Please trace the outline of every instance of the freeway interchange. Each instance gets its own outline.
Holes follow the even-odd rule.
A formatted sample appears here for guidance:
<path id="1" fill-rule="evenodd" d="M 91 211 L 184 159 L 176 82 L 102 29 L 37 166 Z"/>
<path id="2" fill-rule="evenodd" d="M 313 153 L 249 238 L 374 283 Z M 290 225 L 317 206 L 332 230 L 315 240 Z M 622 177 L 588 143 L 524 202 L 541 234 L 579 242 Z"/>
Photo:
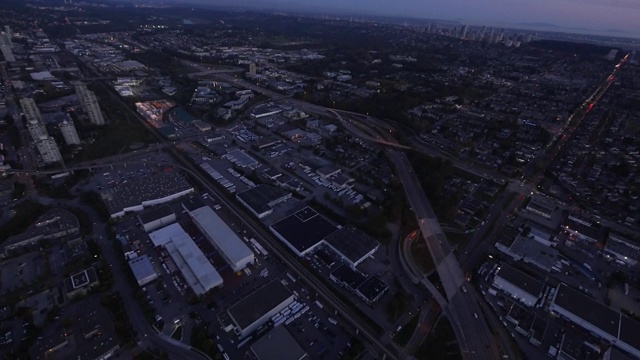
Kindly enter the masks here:
<path id="1" fill-rule="evenodd" d="M 420 227 L 420 232 L 433 259 L 444 289 L 444 296 L 425 279 L 428 288 L 450 321 L 456 335 L 464 359 L 495 359 L 504 356 L 512 359 L 517 358 L 510 345 L 510 338 L 500 331 L 500 336 L 494 336 L 489 324 L 496 325 L 491 313 L 485 314 L 480 306 L 481 298 L 471 286 L 466 286 L 462 267 L 454 255 L 436 216 L 404 151 L 413 149 L 396 142 L 385 123 L 372 117 L 341 112 L 348 119 L 344 120 L 336 110 L 291 99 L 286 100 L 310 113 L 336 116 L 346 130 L 361 138 L 384 145 L 386 154 L 390 162 L 395 165 L 397 173 Z M 369 342 L 375 345 L 377 354 L 382 358 L 399 359 L 398 354 L 387 344 L 382 343 L 376 333 L 333 294 L 331 289 L 326 286 L 305 268 L 259 223 L 250 216 L 244 216 L 244 211 L 231 201 L 216 187 L 211 184 L 189 160 L 176 150 L 172 144 L 161 137 L 134 111 L 127 107 L 134 117 L 156 136 L 160 143 L 155 149 L 165 149 L 181 163 L 180 168 L 188 173 L 208 192 L 214 194 L 250 229 L 269 245 L 271 251 L 304 280 L 327 303 L 358 330 Z M 193 358 L 195 354 L 185 347 L 154 333 L 145 340 L 163 349 L 175 358 Z M 227 73 L 208 72 L 201 70 L 220 79 L 263 94 L 272 99 L 280 99 L 283 95 L 247 82 Z M 149 327 L 136 306 L 132 306 L 132 321 L 138 333 L 149 333 Z M 613 75 L 585 102 L 587 112 L 606 91 L 619 67 L 615 68 Z M 64 169 L 63 171 L 109 166 L 113 163 L 121 163 L 122 159 L 106 159 Z M 563 136 L 555 146 L 544 153 L 555 155 L 568 138 Z M 579 123 L 573 114 L 565 130 L 571 132 Z M 382 128 L 379 132 L 362 130 L 362 125 L 371 129 Z"/>

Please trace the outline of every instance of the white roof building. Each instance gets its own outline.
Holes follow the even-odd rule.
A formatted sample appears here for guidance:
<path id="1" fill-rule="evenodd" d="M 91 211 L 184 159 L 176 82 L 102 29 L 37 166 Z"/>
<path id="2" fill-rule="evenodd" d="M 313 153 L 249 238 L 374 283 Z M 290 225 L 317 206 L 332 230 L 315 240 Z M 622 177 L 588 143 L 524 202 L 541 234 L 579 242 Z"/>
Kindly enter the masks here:
<path id="1" fill-rule="evenodd" d="M 155 271 L 148 255 L 142 255 L 134 258 L 129 261 L 129 265 L 131 269 L 133 274 L 136 279 L 139 286 L 143 286 L 147 284 L 156 279 L 158 275 Z"/>
<path id="2" fill-rule="evenodd" d="M 249 248 L 225 222 L 208 206 L 205 206 L 189 212 L 190 216 L 197 227 L 214 246 L 234 271 L 240 271 L 255 260 L 254 254 Z"/>
<path id="3" fill-rule="evenodd" d="M 196 295 L 201 295 L 214 288 L 223 285 L 223 279 L 191 238 L 178 223 L 175 223 L 149 234 L 152 241 L 156 246 L 163 246 L 167 251 L 182 274 L 184 279 Z"/>

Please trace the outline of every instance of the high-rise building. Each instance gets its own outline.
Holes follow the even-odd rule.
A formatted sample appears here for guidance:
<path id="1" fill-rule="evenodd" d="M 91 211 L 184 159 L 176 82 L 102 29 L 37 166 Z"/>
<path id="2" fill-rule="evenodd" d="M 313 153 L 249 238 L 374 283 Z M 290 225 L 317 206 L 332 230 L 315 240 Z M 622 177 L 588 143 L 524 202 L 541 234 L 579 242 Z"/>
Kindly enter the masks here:
<path id="1" fill-rule="evenodd" d="M 256 64 L 252 62 L 252 63 L 249 64 L 249 71 L 250 75 L 256 75 Z"/>
<path id="2" fill-rule="evenodd" d="M 43 136 L 48 136 L 45 125 L 41 122 L 37 121 L 27 121 L 27 129 L 33 140 L 36 141 Z"/>
<path id="3" fill-rule="evenodd" d="M 45 125 L 41 121 L 42 117 L 38 107 L 35 102 L 32 98 L 21 98 L 20 103 L 21 107 L 26 119 L 26 125 L 29 132 L 33 140 L 35 141 L 43 136 L 48 136 Z"/>
<path id="4" fill-rule="evenodd" d="M 40 122 L 42 118 L 38 107 L 35 102 L 32 98 L 21 98 L 19 102 L 23 112 L 28 122 L 34 120 Z"/>
<path id="5" fill-rule="evenodd" d="M 12 49 L 13 44 L 11 39 L 12 35 L 10 30 L 7 26 L 5 31 L 0 32 L 0 50 L 4 57 L 7 62 L 12 62 L 16 61 L 16 60 L 13 54 Z"/>
<path id="6" fill-rule="evenodd" d="M 91 124 L 100 126 L 105 125 L 105 121 L 103 116 L 97 99 L 95 95 L 92 91 L 88 90 L 85 84 L 80 83 L 76 85 L 76 91 L 84 110 L 88 114 L 89 118 Z"/>
<path id="7" fill-rule="evenodd" d="M 35 143 L 37 149 L 41 156 L 44 163 L 47 164 L 57 163 L 62 161 L 62 157 L 55 141 L 53 138 L 47 135 L 43 135 Z"/>
<path id="8" fill-rule="evenodd" d="M 79 145 L 81 142 L 77 132 L 74 125 L 72 121 L 65 120 L 59 124 L 59 128 L 67 145 Z"/>
<path id="9" fill-rule="evenodd" d="M 462 30 L 460 38 L 462 39 L 466 39 L 468 30 L 468 25 L 464 25 L 462 28 Z"/>

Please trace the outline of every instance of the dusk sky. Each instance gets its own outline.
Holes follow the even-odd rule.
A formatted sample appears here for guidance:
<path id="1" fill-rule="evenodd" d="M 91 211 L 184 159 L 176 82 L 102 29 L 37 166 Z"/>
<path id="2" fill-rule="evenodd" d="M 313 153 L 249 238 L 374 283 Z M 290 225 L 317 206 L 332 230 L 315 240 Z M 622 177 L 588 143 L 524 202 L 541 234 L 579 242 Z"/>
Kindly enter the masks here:
<path id="1" fill-rule="evenodd" d="M 244 0 L 262 7 L 302 6 L 322 10 L 334 9 L 336 11 L 345 10 L 369 14 L 381 14 L 433 18 L 447 20 L 455 20 L 472 24 L 510 24 L 517 25 L 521 23 L 548 23 L 568 28 L 577 28 L 592 29 L 596 32 L 611 29 L 621 30 L 629 33 L 625 34 L 610 33 L 614 35 L 640 35 L 640 0 L 321 0 Z M 236 4 L 243 1 L 235 1 Z"/>

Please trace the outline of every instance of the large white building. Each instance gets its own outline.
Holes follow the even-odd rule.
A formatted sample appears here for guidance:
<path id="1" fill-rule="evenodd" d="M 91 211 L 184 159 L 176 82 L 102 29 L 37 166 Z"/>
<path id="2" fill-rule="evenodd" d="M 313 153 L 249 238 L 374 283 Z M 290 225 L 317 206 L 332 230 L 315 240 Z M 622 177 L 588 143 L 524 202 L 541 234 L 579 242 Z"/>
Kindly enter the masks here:
<path id="1" fill-rule="evenodd" d="M 493 285 L 524 304 L 529 307 L 534 306 L 541 296 L 544 284 L 525 273 L 507 264 L 502 264 L 496 273 L 494 278 Z"/>
<path id="2" fill-rule="evenodd" d="M 26 126 L 29 133 L 34 141 L 36 141 L 41 138 L 44 137 L 48 136 L 48 133 L 45 126 L 42 122 L 35 120 L 28 120 Z"/>
<path id="3" fill-rule="evenodd" d="M 132 272 L 139 286 L 144 286 L 149 283 L 157 279 L 158 275 L 154 269 L 152 264 L 148 255 L 141 255 L 143 256 L 136 257 L 132 259 L 128 262 Z"/>
<path id="4" fill-rule="evenodd" d="M 35 101 L 31 98 L 20 98 L 20 104 L 21 108 L 28 122 L 34 121 L 41 122 L 42 120 L 41 114 L 39 109 Z"/>
<path id="5" fill-rule="evenodd" d="M 594 335 L 611 344 L 615 347 L 628 353 L 636 358 L 640 358 L 640 322 L 608 307 L 596 301 L 590 297 L 575 289 L 571 288 L 562 282 L 556 289 L 549 306 L 549 311 L 569 320 Z"/>
<path id="6" fill-rule="evenodd" d="M 181 273 L 186 282 L 196 295 L 201 295 L 214 288 L 222 286 L 223 282 L 222 278 L 195 243 L 179 224 L 175 223 L 150 234 L 149 235 L 155 246 L 163 246 L 166 250 Z"/>
<path id="7" fill-rule="evenodd" d="M 198 228 L 212 244 L 234 271 L 241 271 L 255 260 L 255 255 L 250 249 L 224 221 L 209 207 L 209 206 L 205 206 L 189 212 L 194 223 Z"/>
<path id="8" fill-rule="evenodd" d="M 227 309 L 228 314 L 233 323 L 235 332 L 244 339 L 261 326 L 269 321 L 270 318 L 284 309 L 294 301 L 295 297 L 287 287 L 283 285 L 280 280 L 275 279 L 248 295 Z"/>
<path id="9" fill-rule="evenodd" d="M 138 219 L 143 228 L 147 232 L 149 232 L 165 226 L 175 222 L 177 218 L 176 219 L 176 215 L 170 207 L 165 205 L 159 207 L 142 213 L 138 215 Z"/>
<path id="10" fill-rule="evenodd" d="M 84 110 L 87 114 L 89 118 L 91 124 L 96 125 L 104 125 L 105 121 L 103 116 L 97 99 L 95 95 L 92 91 L 88 90 L 85 84 L 81 83 L 76 85 L 76 91 Z"/>
<path id="11" fill-rule="evenodd" d="M 4 57 L 7 62 L 15 62 L 16 60 L 13 54 L 12 49 L 13 44 L 11 39 L 12 35 L 10 31 L 4 31 L 0 33 L 0 50 Z"/>
<path id="12" fill-rule="evenodd" d="M 49 164 L 60 162 L 62 161 L 62 157 L 60 152 L 55 141 L 52 137 L 48 136 L 41 136 L 35 143 L 44 163 Z"/>
<path id="13" fill-rule="evenodd" d="M 67 145 L 80 145 L 81 142 L 75 127 L 72 121 L 65 120 L 59 124 L 59 127 L 63 137 Z"/>

